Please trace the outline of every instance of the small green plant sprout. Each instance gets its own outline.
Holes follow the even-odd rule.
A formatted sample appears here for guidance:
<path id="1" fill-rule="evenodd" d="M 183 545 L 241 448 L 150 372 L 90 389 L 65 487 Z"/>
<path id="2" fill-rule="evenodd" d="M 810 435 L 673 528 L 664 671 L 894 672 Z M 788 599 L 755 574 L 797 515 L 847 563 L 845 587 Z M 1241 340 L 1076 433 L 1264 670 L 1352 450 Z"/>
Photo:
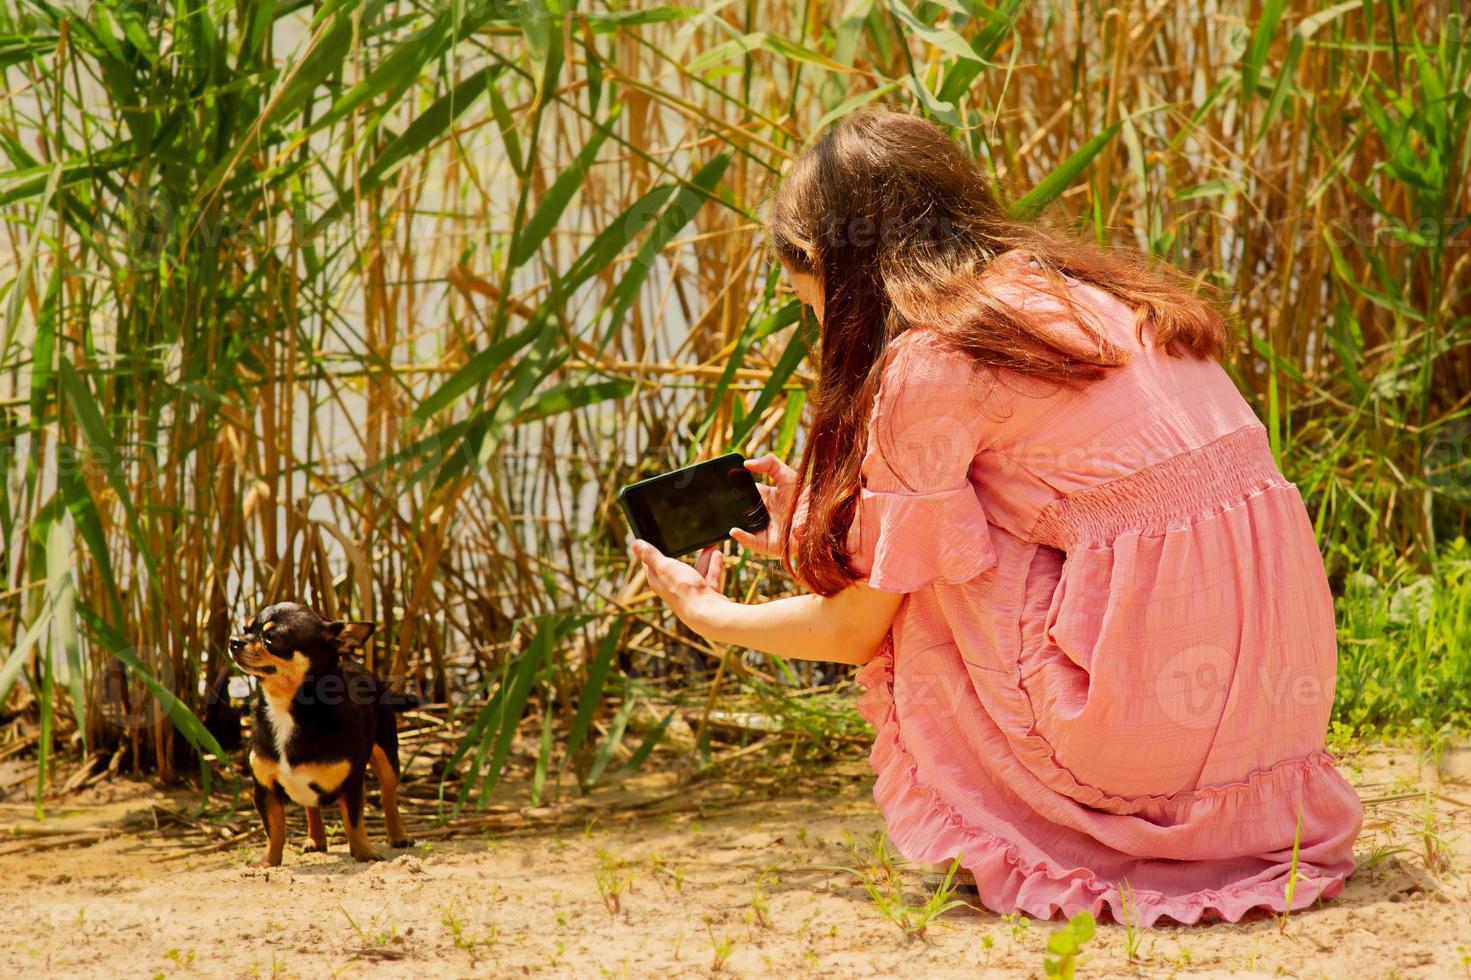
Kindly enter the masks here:
<path id="1" fill-rule="evenodd" d="M 821 910 L 813 912 L 804 919 L 797 928 L 795 932 L 795 937 L 802 942 L 809 942 L 809 931 L 814 923 L 822 914 Z M 815 931 L 811 935 L 816 936 Z"/>
<path id="2" fill-rule="evenodd" d="M 682 893 L 684 882 L 683 872 L 681 868 L 667 861 L 661 855 L 655 854 L 648 859 L 651 875 L 663 894 L 667 897 L 666 880 L 673 885 L 676 892 Z"/>
<path id="3" fill-rule="evenodd" d="M 495 945 L 497 937 L 495 928 L 492 924 L 488 933 L 480 938 L 473 937 L 468 934 L 455 906 L 452 904 L 441 907 L 441 922 L 449 931 L 454 948 L 469 952 L 473 961 L 479 958 L 475 955 L 480 948 L 489 949 Z"/>
<path id="4" fill-rule="evenodd" d="M 1279 934 L 1285 934 L 1288 923 L 1296 888 L 1301 836 L 1302 814 L 1302 807 L 1301 802 L 1298 808 L 1289 875 L 1285 891 L 1284 909 L 1279 919 Z"/>
<path id="5" fill-rule="evenodd" d="M 387 912 L 387 904 L 371 923 L 361 924 L 339 903 L 339 909 L 361 941 L 360 953 L 383 958 L 398 958 L 405 954 L 399 951 L 392 951 L 389 947 L 403 945 L 404 937 L 398 934 L 396 928 L 390 924 L 384 929 L 384 922 Z"/>
<path id="6" fill-rule="evenodd" d="M 271 980 L 275 980 L 286 975 L 286 963 L 285 958 L 276 952 L 272 952 L 269 973 L 263 972 L 259 962 L 253 962 L 251 970 L 253 976 L 269 976 Z"/>
<path id="7" fill-rule="evenodd" d="M 1376 871 L 1392 857 L 1397 854 L 1407 852 L 1404 846 L 1392 845 L 1386 841 L 1380 840 L 1373 844 L 1360 864 L 1360 869 Z"/>
<path id="8" fill-rule="evenodd" d="M 1387 795 L 1394 796 L 1410 796 L 1420 790 L 1421 783 L 1416 774 L 1409 772 L 1402 772 L 1397 775 L 1388 788 Z"/>
<path id="9" fill-rule="evenodd" d="M 843 830 L 849 851 L 852 855 L 860 877 L 871 877 L 881 879 L 885 887 L 896 886 L 902 882 L 902 876 L 888 847 L 885 831 L 879 831 L 862 841 L 857 840 L 849 830 Z"/>
<path id="10" fill-rule="evenodd" d="M 765 888 L 768 880 L 774 884 L 780 884 L 780 880 L 770 868 L 763 871 L 759 879 L 753 888 L 749 908 L 745 914 L 747 924 L 754 924 L 762 928 L 769 929 L 773 927 L 769 914 L 769 907 L 768 898 Z"/>
<path id="11" fill-rule="evenodd" d="M 1002 913 L 1002 919 L 1008 924 L 1014 942 L 1021 943 L 1027 935 L 1031 923 L 1029 918 L 1023 913 L 1018 911 L 1010 913 Z"/>
<path id="12" fill-rule="evenodd" d="M 952 900 L 955 890 L 953 879 L 963 856 L 957 855 L 952 862 L 943 881 L 921 904 L 911 905 L 905 897 L 902 878 L 894 867 L 886 861 L 860 868 L 839 868 L 858 878 L 881 915 L 896 925 L 907 940 L 928 941 L 926 933 L 930 923 L 951 909 L 969 904 L 960 900 Z M 884 846 L 881 833 L 878 842 L 880 849 Z M 878 875 L 871 874 L 869 870 L 878 870 Z"/>
<path id="13" fill-rule="evenodd" d="M 1418 761 L 1422 767 L 1427 766 L 1439 773 L 1445 752 L 1453 740 L 1454 728 L 1449 722 L 1433 728 L 1424 718 L 1413 718 L 1410 723 L 1410 731 L 1417 750 Z"/>
<path id="14" fill-rule="evenodd" d="M 181 967 L 187 967 L 193 964 L 195 957 L 195 950 L 180 951 L 178 948 L 167 948 L 164 953 L 165 958 L 171 960 Z"/>
<path id="15" fill-rule="evenodd" d="M 711 942 L 713 953 L 713 960 L 711 966 L 712 972 L 720 972 L 725 968 L 726 962 L 735 948 L 735 940 L 731 938 L 722 938 L 715 935 L 711 919 L 707 916 L 704 920 Z"/>
<path id="16" fill-rule="evenodd" d="M 989 963 L 995 944 L 994 935 L 987 933 L 982 936 L 981 943 L 985 956 L 983 963 L 983 967 L 988 967 Z"/>
<path id="17" fill-rule="evenodd" d="M 1131 886 L 1126 879 L 1120 884 L 1119 892 L 1122 909 L 1126 943 L 1125 950 L 1127 963 L 1136 963 L 1140 958 L 1139 949 L 1141 938 L 1141 931 L 1137 923 L 1137 906 Z"/>
<path id="18" fill-rule="evenodd" d="M 1432 874 L 1439 874 L 1450 870 L 1452 864 L 1444 838 L 1438 832 L 1439 823 L 1435 808 L 1435 796 L 1427 790 L 1425 796 L 1421 832 L 1424 867 Z"/>
<path id="19" fill-rule="evenodd" d="M 596 872 L 596 883 L 602 900 L 610 915 L 615 916 L 621 912 L 621 895 L 632 885 L 633 877 L 631 872 L 623 873 L 623 863 L 601 847 L 597 852 L 599 866 Z"/>
<path id="20" fill-rule="evenodd" d="M 1465 944 L 1461 944 L 1456 947 L 1456 952 L 1463 969 L 1469 977 L 1471 975 L 1471 947 Z"/>
<path id="21" fill-rule="evenodd" d="M 1094 917 L 1089 911 L 1083 910 L 1071 917 L 1067 924 L 1053 931 L 1048 938 L 1047 950 L 1058 958 L 1044 957 L 1044 971 L 1048 977 L 1056 977 L 1060 980 L 1073 980 L 1077 964 L 1081 961 L 1080 955 L 1086 943 L 1093 938 L 1096 928 Z"/>

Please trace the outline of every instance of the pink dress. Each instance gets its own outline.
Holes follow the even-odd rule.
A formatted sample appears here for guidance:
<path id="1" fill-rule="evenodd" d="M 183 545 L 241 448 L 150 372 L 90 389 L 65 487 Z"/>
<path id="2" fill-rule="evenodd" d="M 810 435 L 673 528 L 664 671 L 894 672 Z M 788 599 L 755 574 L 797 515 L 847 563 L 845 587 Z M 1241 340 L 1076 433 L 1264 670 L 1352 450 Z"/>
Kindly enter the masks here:
<path id="1" fill-rule="evenodd" d="M 1264 429 L 1218 364 L 1139 345 L 1130 308 L 1097 287 L 1068 279 L 1070 291 L 1133 356 L 1127 365 L 1077 392 L 979 371 L 920 327 L 891 346 L 874 410 L 850 548 L 870 587 L 907 594 L 878 655 L 858 671 L 860 712 L 874 725 L 874 794 L 895 847 L 911 861 L 945 862 L 960 854 L 986 907 L 1045 918 L 1108 906 L 1114 919 L 1142 925 L 1164 916 L 1189 924 L 1212 914 L 1234 922 L 1251 908 L 1285 909 L 1296 834 L 1299 848 L 1292 908 L 1337 895 L 1355 866 L 1353 847 L 1364 817 L 1360 801 L 1324 747 L 1337 673 L 1332 599 L 1303 501 L 1275 464 Z M 992 266 L 1008 275 L 995 287 L 1008 301 L 1045 314 L 1051 329 L 1078 329 L 1054 299 L 1038 291 L 1024 253 L 1011 252 Z"/>

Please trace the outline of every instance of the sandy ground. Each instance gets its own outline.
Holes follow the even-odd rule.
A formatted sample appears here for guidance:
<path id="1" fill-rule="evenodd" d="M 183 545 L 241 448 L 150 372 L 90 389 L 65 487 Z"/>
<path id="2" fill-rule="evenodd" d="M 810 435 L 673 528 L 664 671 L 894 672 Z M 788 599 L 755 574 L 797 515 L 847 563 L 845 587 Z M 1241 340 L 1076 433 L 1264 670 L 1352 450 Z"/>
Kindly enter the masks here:
<path id="1" fill-rule="evenodd" d="M 872 779 L 860 758 L 803 783 L 788 777 L 727 779 L 679 796 L 677 808 L 655 776 L 640 791 L 659 804 L 628 811 L 631 795 L 507 816 L 520 827 L 438 837 L 380 864 L 351 864 L 336 827 L 328 854 L 302 854 L 298 823 L 283 867 L 267 871 L 246 866 L 261 853 L 258 835 L 230 849 L 201 854 L 153 827 L 160 807 L 181 808 L 188 799 L 129 781 L 100 785 L 38 825 L 25 804 L 0 806 L 0 921 L 0 975 L 97 976 L 667 976 L 734 975 L 1042 977 L 1051 924 L 960 907 L 933 921 L 922 940 L 907 940 L 845 866 L 883 875 L 869 848 L 883 825 L 869 795 Z M 1144 929 L 1130 963 L 1124 927 L 1105 923 L 1084 949 L 1078 976 L 1450 977 L 1471 975 L 1471 900 L 1466 872 L 1471 862 L 1471 749 L 1451 750 L 1433 761 L 1408 748 L 1359 748 L 1346 763 L 1368 809 L 1357 872 L 1340 898 L 1292 916 L 1285 927 L 1264 911 L 1238 923 Z M 409 803 L 410 831 L 433 835 L 430 805 Z M 910 902 L 920 902 L 918 877 L 900 860 Z M 538 826 L 550 813 L 562 820 L 558 828 Z"/>

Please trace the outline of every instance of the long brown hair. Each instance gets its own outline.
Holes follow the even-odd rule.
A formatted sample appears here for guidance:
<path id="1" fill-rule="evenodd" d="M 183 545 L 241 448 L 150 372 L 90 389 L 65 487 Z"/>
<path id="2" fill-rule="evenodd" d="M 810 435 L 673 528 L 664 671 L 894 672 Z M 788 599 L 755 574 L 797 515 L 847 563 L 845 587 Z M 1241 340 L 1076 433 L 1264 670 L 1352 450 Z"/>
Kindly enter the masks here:
<path id="1" fill-rule="evenodd" d="M 1009 219 L 971 155 L 933 124 L 905 113 L 871 109 L 852 114 L 830 128 L 794 161 L 771 201 L 767 236 L 776 256 L 792 271 L 815 276 L 823 291 L 824 312 L 818 348 L 819 372 L 812 400 L 814 417 L 797 471 L 800 480 L 794 500 L 809 492 L 806 517 L 793 562 L 791 521 L 784 532 L 783 555 L 791 572 L 814 592 L 831 596 L 857 579 L 846 544 L 857 501 L 868 419 L 889 344 L 911 327 L 922 325 L 982 367 L 1068 386 L 1085 385 L 1129 357 L 1081 312 L 1061 284 L 1061 274 L 1102 288 L 1133 308 L 1141 340 L 1146 322 L 1152 325 L 1155 344 L 1175 356 L 1220 357 L 1227 336 L 1218 296 L 1207 287 L 1205 298 L 1192 291 L 1193 281 L 1178 270 L 1131 251 L 1106 248 L 1038 222 Z M 991 260 L 1015 248 L 1037 260 L 1044 289 L 1075 313 L 1084 340 L 1058 333 L 992 294 L 982 273 Z"/>

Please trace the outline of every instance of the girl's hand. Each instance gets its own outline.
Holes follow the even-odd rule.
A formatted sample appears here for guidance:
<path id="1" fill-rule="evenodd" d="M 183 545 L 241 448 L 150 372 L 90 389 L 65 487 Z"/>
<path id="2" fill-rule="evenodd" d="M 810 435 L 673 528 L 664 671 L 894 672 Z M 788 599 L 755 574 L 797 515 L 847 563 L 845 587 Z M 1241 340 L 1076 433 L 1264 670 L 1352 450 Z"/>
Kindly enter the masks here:
<path id="1" fill-rule="evenodd" d="M 755 533 L 733 527 L 729 533 L 735 541 L 755 553 L 767 557 L 779 557 L 785 525 L 792 515 L 798 475 L 794 470 L 773 454 L 769 453 L 755 459 L 746 460 L 744 465 L 750 473 L 771 476 L 773 484 L 758 483 L 757 488 L 770 515 L 770 520 L 765 528 Z"/>
<path id="2" fill-rule="evenodd" d="M 632 544 L 633 553 L 643 564 L 649 585 L 670 607 L 677 617 L 697 633 L 704 636 L 710 628 L 710 615 L 714 607 L 731 602 L 720 591 L 725 561 L 717 543 L 703 549 L 693 565 L 665 555 L 646 541 L 635 539 Z"/>

